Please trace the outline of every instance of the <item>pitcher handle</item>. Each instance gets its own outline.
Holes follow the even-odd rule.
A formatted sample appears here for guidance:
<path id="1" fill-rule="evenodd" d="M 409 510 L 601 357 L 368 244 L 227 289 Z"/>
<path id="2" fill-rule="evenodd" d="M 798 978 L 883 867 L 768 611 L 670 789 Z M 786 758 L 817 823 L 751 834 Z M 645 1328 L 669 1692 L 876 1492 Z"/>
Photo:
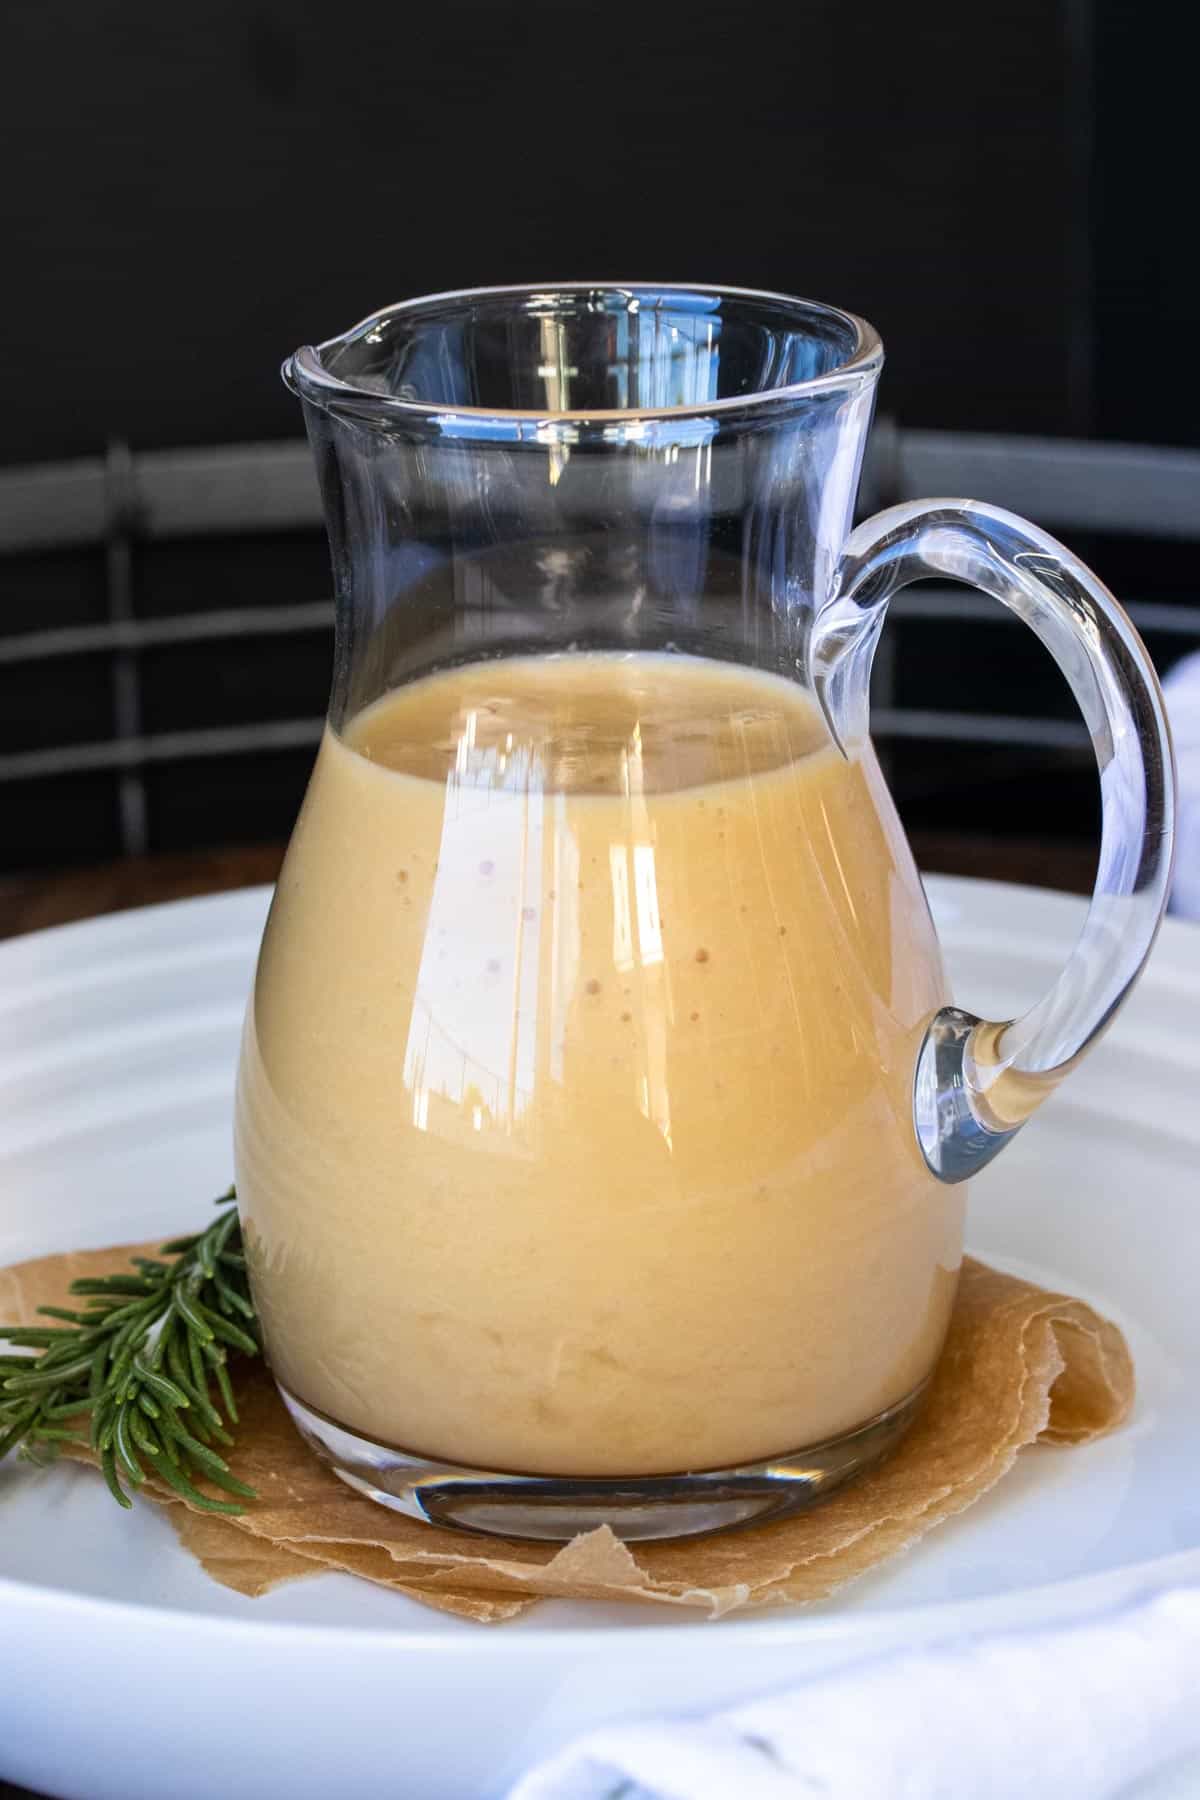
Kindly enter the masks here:
<path id="1" fill-rule="evenodd" d="M 1098 762 L 1102 801 L 1101 843 L 1095 888 L 1079 941 L 1052 989 L 1019 1019 L 993 1022 L 949 1006 L 931 1020 L 919 1054 L 914 1089 L 914 1125 L 930 1171 L 948 1183 L 965 1179 L 988 1164 L 1090 1048 L 1114 1017 L 1146 961 L 1159 927 L 1169 891 L 1175 798 L 1174 764 L 1163 700 L 1150 658 L 1126 613 L 1105 586 L 1062 545 L 1027 521 L 994 506 L 966 500 L 937 499 L 897 505 L 862 523 L 847 540 L 832 593 L 816 618 L 810 655 L 814 686 L 831 731 L 843 752 L 866 735 L 870 666 L 888 599 L 900 586 L 932 575 L 969 583 L 1002 602 L 1027 622 L 1054 656 L 1081 708 Z"/>

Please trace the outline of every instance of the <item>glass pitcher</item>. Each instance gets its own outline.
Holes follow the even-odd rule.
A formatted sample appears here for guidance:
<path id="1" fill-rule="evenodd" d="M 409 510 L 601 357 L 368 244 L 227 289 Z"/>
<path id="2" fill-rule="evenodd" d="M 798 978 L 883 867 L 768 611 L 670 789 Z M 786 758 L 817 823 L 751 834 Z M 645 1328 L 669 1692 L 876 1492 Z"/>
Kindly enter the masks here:
<path id="1" fill-rule="evenodd" d="M 1157 680 L 1136 632 L 1102 584 L 1044 532 L 996 508 L 957 499 L 905 504 L 849 529 L 882 352 L 873 328 L 840 309 L 759 292 L 570 284 L 450 294 L 392 307 L 285 365 L 317 458 L 337 586 L 337 656 L 327 728 L 270 911 L 244 1035 L 235 1130 L 237 1178 L 255 1293 L 279 1390 L 304 1437 L 356 1489 L 419 1518 L 510 1534 L 561 1539 L 604 1520 L 627 1538 L 677 1535 L 790 1512 L 872 1464 L 908 1427 L 943 1342 L 961 1256 L 964 1180 L 994 1158 L 1112 1018 L 1151 949 L 1168 886 L 1172 813 L 1171 753 Z M 868 737 L 868 672 L 890 593 L 928 574 L 971 582 L 1023 616 L 1059 661 L 1087 720 L 1100 768 L 1104 821 L 1096 891 L 1079 945 L 1048 996 L 1019 1021 L 987 1022 L 952 1006 L 922 888 Z"/>

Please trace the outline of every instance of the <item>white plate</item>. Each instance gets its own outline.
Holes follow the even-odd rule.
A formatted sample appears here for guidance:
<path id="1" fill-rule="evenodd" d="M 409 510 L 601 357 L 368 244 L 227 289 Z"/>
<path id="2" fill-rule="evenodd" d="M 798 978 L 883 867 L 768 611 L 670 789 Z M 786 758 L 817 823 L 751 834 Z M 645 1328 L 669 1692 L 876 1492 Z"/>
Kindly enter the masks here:
<path id="1" fill-rule="evenodd" d="M 1106 1042 L 974 1190 L 969 1239 L 975 1252 L 1089 1297 L 1121 1322 L 1133 1343 L 1141 1387 L 1134 1421 L 1112 1439 L 1078 1452 L 1028 1451 L 1000 1490 L 897 1561 L 823 1606 L 712 1625 L 653 1610 L 547 1604 L 514 1625 L 488 1629 L 455 1622 L 350 1578 L 328 1574 L 249 1602 L 215 1585 L 178 1548 L 171 1530 L 149 1505 L 122 1515 L 90 1472 L 0 1467 L 0 1774 L 70 1800 L 328 1798 L 360 1788 L 434 1800 L 501 1795 L 521 1769 L 577 1731 L 620 1717 L 718 1705 L 885 1647 L 986 1627 L 1078 1616 L 1174 1580 L 1200 1579 L 1200 1415 L 1192 1379 L 1200 1362 L 1200 1181 L 1200 928 L 1168 923 L 1146 979 Z M 55 1250 L 184 1230 L 230 1178 L 230 1095 L 242 1008 L 267 901 L 263 890 L 142 910 L 0 945 L 0 1263 Z M 928 884 L 960 1000 L 1000 1017 L 1040 993 L 1074 941 L 1083 904 L 1062 895 L 936 878 Z"/>

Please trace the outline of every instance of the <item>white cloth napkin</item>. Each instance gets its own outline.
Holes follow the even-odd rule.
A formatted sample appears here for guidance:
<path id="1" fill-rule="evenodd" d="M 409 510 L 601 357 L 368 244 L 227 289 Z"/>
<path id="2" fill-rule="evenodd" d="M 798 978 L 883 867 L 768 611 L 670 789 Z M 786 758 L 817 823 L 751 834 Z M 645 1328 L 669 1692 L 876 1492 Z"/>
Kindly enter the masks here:
<path id="1" fill-rule="evenodd" d="M 1108 1800 L 1200 1796 L 1200 1589 L 1179 1589 L 1076 1626 L 967 1639 L 879 1658 L 710 1718 L 651 1721 L 598 1729 L 524 1776 L 508 1800 L 782 1800 Z M 720 1627 L 713 1628 L 713 1654 L 721 1654 Z"/>
<path id="2" fill-rule="evenodd" d="M 1175 873 L 1170 908 L 1177 915 L 1200 920 L 1200 654 L 1192 654 L 1175 666 L 1163 687 L 1175 745 L 1179 783 Z"/>

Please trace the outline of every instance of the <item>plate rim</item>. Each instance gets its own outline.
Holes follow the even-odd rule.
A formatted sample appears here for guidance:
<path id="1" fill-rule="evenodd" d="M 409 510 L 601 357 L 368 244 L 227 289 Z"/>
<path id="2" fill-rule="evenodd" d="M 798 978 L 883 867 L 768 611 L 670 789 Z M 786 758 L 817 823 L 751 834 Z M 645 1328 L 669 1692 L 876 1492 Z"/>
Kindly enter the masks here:
<path id="1" fill-rule="evenodd" d="M 1037 1583 L 990 1596 L 942 1599 L 860 1613 L 822 1616 L 799 1604 L 763 1610 L 759 1617 L 722 1620 L 695 1616 L 660 1624 L 576 1623 L 503 1633 L 504 1652 L 534 1662 L 564 1650 L 609 1649 L 627 1639 L 639 1648 L 665 1650 L 727 1621 L 726 1647 L 796 1642 L 861 1643 L 866 1653 L 878 1637 L 945 1635 L 1082 1617 L 1200 1579 L 1199 1545 L 1103 1570 Z M 492 1630 L 461 1631 L 410 1623 L 387 1626 L 266 1618 L 254 1619 L 89 1594 L 0 1575 L 0 1610 L 28 1615 L 77 1612 L 107 1628 L 224 1637 L 234 1634 L 248 1645 L 264 1634 L 277 1646 L 281 1638 L 320 1646 L 448 1654 L 494 1655 L 498 1640 Z M 259 884 L 117 911 L 38 929 L 0 942 L 0 977 L 24 956 L 67 944 L 73 950 L 93 939 L 130 939 L 131 949 L 151 948 L 135 940 L 145 929 L 223 909 L 261 911 L 269 900 L 271 884 Z M 945 898 L 1037 906 L 1083 920 L 1086 898 L 1032 885 L 922 872 L 922 879 Z M 1144 978 L 1153 984 L 1173 966 L 1188 977 L 1200 973 L 1200 925 L 1168 916 Z"/>
<path id="2" fill-rule="evenodd" d="M 138 906 L 127 907 L 17 933 L 0 940 L 0 974 L 7 964 L 51 946 L 74 948 L 91 937 L 118 940 L 146 927 L 153 932 L 173 918 L 197 917 L 210 910 L 265 910 L 275 887 L 273 883 L 259 883 Z M 1057 913 L 1064 926 L 1073 913 L 1081 926 L 1091 896 L 1025 884 L 921 869 L 918 873 L 926 890 L 944 898 L 1004 905 L 1036 906 L 1040 911 Z M 1200 920 L 1189 920 L 1168 912 L 1163 919 L 1147 964 L 1138 978 L 1138 985 L 1162 979 L 1165 964 L 1180 965 L 1188 975 L 1200 975 Z"/>
<path id="3" fill-rule="evenodd" d="M 965 1630 L 999 1629 L 1051 1618 L 1061 1624 L 1200 1580 L 1199 1546 L 1112 1569 L 1040 1583 L 992 1596 L 934 1601 L 882 1610 L 872 1614 L 818 1615 L 801 1604 L 780 1605 L 755 1618 L 698 1616 L 661 1624 L 625 1625 L 608 1620 L 595 1624 L 548 1625 L 532 1633 L 504 1633 L 505 1648 L 535 1660 L 552 1650 L 628 1638 L 633 1645 L 669 1648 L 686 1635 L 729 1624 L 728 1642 L 760 1645 L 791 1639 L 850 1641 L 902 1634 L 906 1628 L 925 1640 L 932 1634 L 919 1628 L 944 1623 L 946 1638 Z M 492 1629 L 460 1631 L 417 1626 L 364 1626 L 347 1623 L 242 1618 L 189 1610 L 175 1605 L 153 1606 L 0 1577 L 0 1603 L 22 1604 L 27 1612 L 80 1611 L 111 1625 L 153 1626 L 167 1636 L 182 1632 L 253 1639 L 264 1634 L 345 1647 L 348 1640 L 364 1646 L 446 1653 L 470 1645 L 485 1653 L 498 1642 Z M 1065 1613 L 1050 1603 L 1065 1601 Z"/>

